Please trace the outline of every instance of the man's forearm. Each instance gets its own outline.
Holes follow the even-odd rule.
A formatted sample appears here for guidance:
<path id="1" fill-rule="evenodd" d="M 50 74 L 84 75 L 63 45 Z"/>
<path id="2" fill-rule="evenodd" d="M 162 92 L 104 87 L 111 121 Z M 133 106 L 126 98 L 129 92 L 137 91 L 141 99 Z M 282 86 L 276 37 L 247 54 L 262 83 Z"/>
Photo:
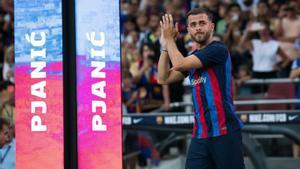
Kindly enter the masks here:
<path id="1" fill-rule="evenodd" d="M 180 52 L 177 47 L 176 42 L 175 44 L 175 40 L 171 39 L 169 41 L 168 39 L 166 44 L 169 57 L 172 63 L 174 69 L 177 70 L 182 66 L 182 64 L 184 57 Z"/>
<path id="2" fill-rule="evenodd" d="M 167 78 L 168 80 L 170 66 L 169 63 L 169 59 L 167 51 L 162 51 L 159 59 L 158 66 L 158 82 L 161 84 L 166 84 Z"/>
<path id="3" fill-rule="evenodd" d="M 170 107 L 170 99 L 169 86 L 167 85 L 163 85 L 162 87 L 163 91 L 163 95 L 164 107 L 165 111 L 168 111 Z"/>

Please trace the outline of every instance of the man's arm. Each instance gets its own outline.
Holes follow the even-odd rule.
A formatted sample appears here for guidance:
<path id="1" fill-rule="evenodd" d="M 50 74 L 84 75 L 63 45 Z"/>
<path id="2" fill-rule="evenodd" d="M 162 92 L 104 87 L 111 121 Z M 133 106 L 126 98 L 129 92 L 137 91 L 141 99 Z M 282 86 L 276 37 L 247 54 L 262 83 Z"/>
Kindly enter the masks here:
<path id="1" fill-rule="evenodd" d="M 239 44 L 241 48 L 245 48 L 249 50 L 253 50 L 253 46 L 251 42 L 250 36 L 252 33 L 251 28 L 251 24 L 248 24 L 246 29 L 245 32 L 244 32 Z"/>
<path id="2" fill-rule="evenodd" d="M 170 97 L 169 86 L 167 85 L 162 85 L 163 101 L 164 101 L 163 105 L 164 111 L 169 111 L 170 109 Z"/>
<path id="3" fill-rule="evenodd" d="M 282 59 L 282 62 L 280 66 L 281 68 L 285 68 L 287 65 L 288 67 L 288 65 L 291 61 L 290 57 L 286 54 L 286 53 L 279 45 L 278 50 L 277 52 Z"/>
<path id="4" fill-rule="evenodd" d="M 195 55 L 191 55 L 187 57 L 185 57 L 181 54 L 176 45 L 175 40 L 173 37 L 173 32 L 176 32 L 173 23 L 173 19 L 171 15 L 167 14 L 162 17 L 162 20 L 164 20 L 160 23 L 162 32 L 163 33 L 163 37 L 166 43 L 165 47 L 166 47 L 168 54 L 173 66 L 172 70 L 183 72 L 188 70 L 192 68 L 199 68 L 203 67 L 203 66 L 200 60 Z"/>
<path id="5" fill-rule="evenodd" d="M 179 71 L 183 72 L 188 70 L 192 68 L 199 68 L 203 67 L 202 62 L 195 55 L 191 55 L 187 57 L 185 57 L 181 54 L 176 45 L 175 41 L 172 39 L 168 39 L 167 42 L 167 48 L 170 59 L 173 65 L 172 70 Z"/>
<path id="6" fill-rule="evenodd" d="M 158 66 L 158 83 L 161 84 L 168 84 L 173 83 L 180 80 L 184 79 L 184 75 L 181 72 L 173 70 L 170 70 L 169 59 L 168 53 L 166 51 L 162 51 L 162 52 L 159 59 Z"/>
<path id="7" fill-rule="evenodd" d="M 167 44 L 166 40 L 164 36 L 163 22 L 160 22 L 161 30 L 161 35 L 160 40 L 162 51 L 159 59 L 158 66 L 158 83 L 164 85 L 179 81 L 183 79 L 184 79 L 184 75 L 180 72 L 172 69 L 170 69 L 170 63 L 169 65 L 170 60 L 169 55 L 167 49 Z M 178 34 L 178 30 L 177 29 L 173 29 L 172 36 L 173 38 L 171 39 L 175 39 L 177 34 Z"/>

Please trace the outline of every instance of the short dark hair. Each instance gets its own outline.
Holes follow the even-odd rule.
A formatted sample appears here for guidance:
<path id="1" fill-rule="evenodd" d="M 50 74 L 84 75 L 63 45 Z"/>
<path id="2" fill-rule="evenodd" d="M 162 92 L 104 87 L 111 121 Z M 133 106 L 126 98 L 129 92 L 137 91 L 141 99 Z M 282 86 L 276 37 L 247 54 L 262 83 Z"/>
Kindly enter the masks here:
<path id="1" fill-rule="evenodd" d="M 6 119 L 2 117 L 0 117 L 0 131 L 2 131 L 5 125 L 9 127 L 10 125 L 10 124 L 9 120 Z"/>
<path id="2" fill-rule="evenodd" d="M 146 46 L 151 50 L 154 52 L 154 47 L 151 43 L 147 42 L 143 42 L 140 47 L 139 52 L 142 57 L 144 50 L 144 46 Z"/>
<path id="3" fill-rule="evenodd" d="M 9 86 L 14 86 L 14 84 L 12 82 L 8 81 L 1 81 L 0 84 L 0 92 L 7 89 Z"/>
<path id="4" fill-rule="evenodd" d="M 212 21 L 213 21 L 214 17 L 213 19 L 213 15 L 208 9 L 204 8 L 195 8 L 191 10 L 187 13 L 186 18 L 187 20 L 190 15 L 205 14 L 207 15 L 209 20 Z"/>
<path id="5" fill-rule="evenodd" d="M 270 5 L 268 1 L 266 0 L 260 0 L 257 4 L 257 5 L 261 4 L 265 4 L 269 9 L 270 7 Z"/>
<path id="6" fill-rule="evenodd" d="M 270 21 L 267 19 L 262 19 L 258 20 L 258 21 L 263 24 L 268 31 L 272 31 L 270 29 Z"/>
<path id="7" fill-rule="evenodd" d="M 241 8 L 239 4 L 234 2 L 235 3 L 230 3 L 226 8 L 226 13 L 230 12 L 232 9 L 232 8 L 237 7 L 240 11 L 241 9 Z"/>

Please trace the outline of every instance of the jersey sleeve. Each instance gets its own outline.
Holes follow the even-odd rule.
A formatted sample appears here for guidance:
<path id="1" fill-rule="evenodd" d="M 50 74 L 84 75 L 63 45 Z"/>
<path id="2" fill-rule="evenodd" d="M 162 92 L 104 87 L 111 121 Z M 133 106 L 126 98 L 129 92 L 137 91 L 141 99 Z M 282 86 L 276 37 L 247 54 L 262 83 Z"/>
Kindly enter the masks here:
<path id="1" fill-rule="evenodd" d="M 194 53 L 195 57 L 196 55 L 198 59 L 199 58 L 202 63 L 204 68 L 220 64 L 224 64 L 225 63 L 228 56 L 228 51 L 226 47 L 222 45 L 210 45 L 205 48 Z"/>

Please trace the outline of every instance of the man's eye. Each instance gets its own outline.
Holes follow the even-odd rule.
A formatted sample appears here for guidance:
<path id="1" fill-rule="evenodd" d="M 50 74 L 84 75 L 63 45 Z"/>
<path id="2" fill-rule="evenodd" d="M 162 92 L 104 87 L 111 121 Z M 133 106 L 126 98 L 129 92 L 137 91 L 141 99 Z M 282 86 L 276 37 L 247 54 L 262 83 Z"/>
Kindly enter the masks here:
<path id="1" fill-rule="evenodd" d="M 205 25 L 207 24 L 204 22 L 201 22 L 198 24 L 202 26 Z"/>

